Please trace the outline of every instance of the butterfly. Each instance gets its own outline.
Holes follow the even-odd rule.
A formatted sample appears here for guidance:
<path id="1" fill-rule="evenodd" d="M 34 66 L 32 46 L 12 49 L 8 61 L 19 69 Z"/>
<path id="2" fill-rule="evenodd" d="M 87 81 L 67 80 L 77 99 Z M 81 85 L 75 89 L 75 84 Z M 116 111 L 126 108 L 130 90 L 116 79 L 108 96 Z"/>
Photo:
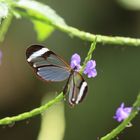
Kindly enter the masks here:
<path id="1" fill-rule="evenodd" d="M 69 64 L 68 64 L 59 56 L 52 51 L 45 47 L 40 45 L 33 45 L 26 49 L 26 57 L 27 61 L 31 67 L 32 67 L 38 78 L 46 82 L 59 82 L 67 79 L 66 85 L 65 86 L 63 90 L 63 94 L 66 95 L 68 95 L 68 101 L 71 106 L 73 106 L 82 102 L 85 97 L 87 93 L 88 88 L 87 83 L 84 79 L 81 74 L 74 69 L 71 68 Z"/>

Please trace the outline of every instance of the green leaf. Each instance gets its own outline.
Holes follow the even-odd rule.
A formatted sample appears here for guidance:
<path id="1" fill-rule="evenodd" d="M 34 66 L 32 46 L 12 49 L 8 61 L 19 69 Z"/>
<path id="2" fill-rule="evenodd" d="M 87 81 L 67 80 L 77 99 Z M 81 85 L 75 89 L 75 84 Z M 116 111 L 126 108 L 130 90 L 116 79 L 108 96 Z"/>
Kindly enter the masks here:
<path id="1" fill-rule="evenodd" d="M 57 24 L 66 25 L 65 21 L 57 14 L 56 13 L 53 9 L 48 6 L 38 2 L 31 0 L 21 0 L 18 2 L 16 2 L 14 6 L 18 8 L 20 8 L 27 11 L 28 16 L 33 17 L 39 18 L 45 20 L 47 22 L 49 23 L 47 24 L 53 24 L 53 25 Z"/>
<path id="2" fill-rule="evenodd" d="M 32 20 L 32 21 L 34 25 L 35 30 L 37 33 L 37 38 L 39 41 L 43 41 L 50 36 L 53 31 L 54 31 L 54 27 L 50 25 L 44 23 L 36 20 Z"/>
<path id="3" fill-rule="evenodd" d="M 0 41 L 1 43 L 4 39 L 10 25 L 12 20 L 13 16 L 12 14 L 8 14 L 7 18 L 3 20 L 3 21 L 0 27 Z"/>
<path id="4" fill-rule="evenodd" d="M 0 24 L 2 19 L 7 17 L 8 15 L 9 10 L 8 5 L 4 2 L 0 2 Z"/>
<path id="5" fill-rule="evenodd" d="M 21 16 L 19 12 L 14 9 L 12 9 L 12 14 L 13 14 L 15 18 L 20 19 L 21 19 Z"/>
<path id="6" fill-rule="evenodd" d="M 65 131 L 65 111 L 64 102 L 61 102 L 56 105 L 52 107 L 47 111 L 43 112 L 41 118 L 41 126 L 38 138 L 37 140 L 63 140 Z M 43 104 L 47 102 L 53 98 L 53 94 L 51 93 L 47 93 L 47 94 L 43 99 Z"/>
<path id="7" fill-rule="evenodd" d="M 30 21 L 31 20 L 33 22 L 35 30 L 37 33 L 37 37 L 39 41 L 43 41 L 44 40 L 48 37 L 49 37 L 52 32 L 54 31 L 55 25 L 59 25 L 58 24 L 62 25 L 66 25 L 66 24 L 62 18 L 58 15 L 56 13 L 53 9 L 48 6 L 41 3 L 37 2 L 33 0 L 20 0 L 14 4 L 15 8 L 19 8 L 17 9 L 21 15 L 22 16 L 28 17 Z M 25 10 L 26 10 L 26 12 L 22 11 Z"/>
<path id="8" fill-rule="evenodd" d="M 119 4 L 125 8 L 131 10 L 140 10 L 140 0 L 118 0 Z"/>

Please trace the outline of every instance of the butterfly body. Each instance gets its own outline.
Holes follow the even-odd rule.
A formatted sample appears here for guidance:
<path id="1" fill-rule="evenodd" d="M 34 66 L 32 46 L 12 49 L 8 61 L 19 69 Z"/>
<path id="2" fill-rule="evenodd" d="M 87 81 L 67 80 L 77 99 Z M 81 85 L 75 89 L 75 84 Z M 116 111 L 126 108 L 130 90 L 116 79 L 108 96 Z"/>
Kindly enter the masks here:
<path id="1" fill-rule="evenodd" d="M 57 82 L 62 81 L 68 79 L 68 80 L 65 87 L 63 91 L 63 93 L 68 95 L 68 101 L 71 106 L 73 106 L 76 104 L 80 103 L 84 98 L 87 92 L 87 82 L 83 79 L 82 75 L 73 69 L 59 56 L 53 52 L 43 46 L 39 45 L 33 45 L 27 49 L 26 52 L 26 57 L 27 61 L 29 64 L 33 69 L 37 76 L 38 77 L 42 80 L 46 82 Z"/>

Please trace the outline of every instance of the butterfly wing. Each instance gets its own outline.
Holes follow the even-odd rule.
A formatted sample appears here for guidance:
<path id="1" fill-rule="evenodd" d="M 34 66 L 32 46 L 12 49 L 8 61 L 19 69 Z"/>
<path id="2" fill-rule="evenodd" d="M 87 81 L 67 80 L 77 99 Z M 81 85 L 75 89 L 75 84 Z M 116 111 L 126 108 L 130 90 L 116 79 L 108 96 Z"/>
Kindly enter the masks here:
<path id="1" fill-rule="evenodd" d="M 87 93 L 88 87 L 87 88 L 87 83 L 79 73 L 75 71 L 73 71 L 73 72 L 70 76 L 66 85 L 63 92 L 65 93 L 63 94 L 68 94 L 68 101 L 71 106 L 75 106 L 73 105 L 80 103 L 85 97 Z"/>
<path id="2" fill-rule="evenodd" d="M 26 57 L 27 61 L 31 66 L 34 70 L 38 77 L 42 79 L 43 80 L 48 81 L 52 81 L 56 82 L 58 81 L 62 81 L 68 78 L 70 74 L 71 69 L 69 65 L 60 57 L 53 52 L 43 46 L 39 45 L 33 45 L 27 49 L 26 53 Z"/>

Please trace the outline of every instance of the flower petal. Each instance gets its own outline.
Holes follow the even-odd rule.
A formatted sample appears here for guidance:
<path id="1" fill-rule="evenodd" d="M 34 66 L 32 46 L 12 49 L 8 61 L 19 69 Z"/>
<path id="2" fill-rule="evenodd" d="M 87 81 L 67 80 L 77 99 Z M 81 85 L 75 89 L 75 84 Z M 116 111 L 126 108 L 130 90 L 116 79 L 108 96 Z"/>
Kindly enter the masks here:
<path id="1" fill-rule="evenodd" d="M 76 53 L 72 55 L 70 64 L 71 68 L 77 70 L 77 71 L 80 70 L 81 66 L 80 64 L 81 60 L 80 56 Z"/>
<path id="2" fill-rule="evenodd" d="M 113 118 L 117 120 L 119 122 L 120 122 L 127 118 L 130 114 L 132 110 L 132 107 L 125 107 L 123 102 L 118 109 L 117 109 L 114 117 Z"/>
<path id="3" fill-rule="evenodd" d="M 88 61 L 85 69 L 84 70 L 84 74 L 87 74 L 88 75 L 88 79 L 89 78 L 97 76 L 97 72 L 95 68 L 96 66 L 96 61 L 95 60 L 91 60 L 89 61 Z"/>

